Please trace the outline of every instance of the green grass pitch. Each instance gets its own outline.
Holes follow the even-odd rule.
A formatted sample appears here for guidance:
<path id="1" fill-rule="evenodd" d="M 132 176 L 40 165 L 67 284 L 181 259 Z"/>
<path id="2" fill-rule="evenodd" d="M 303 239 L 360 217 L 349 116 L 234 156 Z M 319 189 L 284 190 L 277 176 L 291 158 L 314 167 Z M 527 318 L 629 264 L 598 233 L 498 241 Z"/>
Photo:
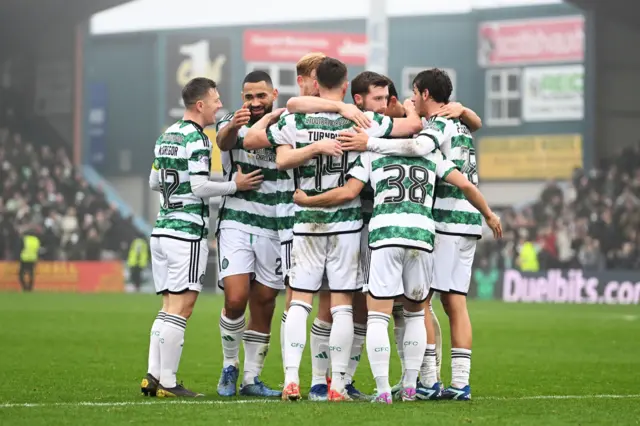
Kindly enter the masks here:
<path id="1" fill-rule="evenodd" d="M 640 311 L 638 306 L 509 304 L 494 302 L 471 302 L 470 307 L 474 328 L 474 343 L 471 378 L 474 400 L 469 403 L 446 401 L 379 406 L 367 403 L 290 403 L 218 398 L 215 391 L 222 360 L 217 323 L 223 299 L 217 296 L 203 294 L 188 325 L 179 377 L 188 387 L 208 394 L 205 399 L 183 403 L 144 398 L 139 393 L 140 380 L 145 372 L 149 329 L 158 308 L 159 299 L 149 295 L 123 295 L 23 294 L 6 293 L 0 295 L 0 425 L 173 425 L 308 425 L 438 424 L 537 425 L 562 424 L 640 424 Z M 283 381 L 279 340 L 280 300 L 275 318 L 271 348 L 262 378 L 270 385 L 277 386 Z M 356 376 L 358 388 L 370 393 L 374 387 L 367 358 L 363 357 Z M 310 357 L 307 350 L 302 365 L 303 391 L 307 391 L 310 379 Z M 445 345 L 444 382 L 449 381 L 448 341 Z M 436 306 L 444 334 L 448 336 L 446 317 Z M 399 362 L 395 359 L 392 366 L 392 382 L 399 378 Z"/>

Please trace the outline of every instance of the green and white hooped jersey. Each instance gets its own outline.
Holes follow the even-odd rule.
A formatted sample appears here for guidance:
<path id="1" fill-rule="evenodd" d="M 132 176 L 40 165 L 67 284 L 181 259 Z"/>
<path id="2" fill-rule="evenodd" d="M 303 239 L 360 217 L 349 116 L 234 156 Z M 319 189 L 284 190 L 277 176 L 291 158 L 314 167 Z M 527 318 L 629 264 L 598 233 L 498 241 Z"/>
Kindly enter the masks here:
<path id="1" fill-rule="evenodd" d="M 473 142 L 473 138 L 468 127 L 458 119 L 448 119 L 440 117 L 432 117 L 427 122 L 421 134 L 432 138 L 446 159 L 452 161 L 456 166 L 474 185 L 478 186 L 478 178 L 476 156 L 476 152 Z M 444 181 L 439 181 L 436 188 L 436 199 L 433 211 L 437 232 L 442 234 L 468 236 L 482 238 L 482 215 L 471 204 L 460 189 Z"/>
<path id="2" fill-rule="evenodd" d="M 236 229 L 252 234 L 278 239 L 277 193 L 278 181 L 282 179 L 286 179 L 287 173 L 277 170 L 275 160 L 275 150 L 270 148 L 255 150 L 246 150 L 242 148 L 243 141 L 250 127 L 246 125 L 239 129 L 236 146 L 228 152 L 220 152 L 225 180 L 232 180 L 237 172 L 237 166 L 241 167 L 243 173 L 250 173 L 256 170 L 261 170 L 264 179 L 258 190 L 240 191 L 222 198 L 218 219 L 218 229 Z M 219 122 L 217 127 L 218 131 L 230 124 L 233 114 L 228 114 Z"/>
<path id="3" fill-rule="evenodd" d="M 269 139 L 274 146 L 288 145 L 296 149 L 300 149 L 327 138 L 335 139 L 341 131 L 354 131 L 355 123 L 336 113 L 313 113 L 311 114 L 290 114 L 281 116 L 279 122 L 270 128 L 268 134 Z M 363 225 L 360 197 L 340 206 L 327 208 L 310 208 L 294 206 L 295 215 L 293 231 L 295 235 L 325 235 L 358 232 Z M 350 166 L 357 159 L 358 153 L 345 152 L 341 158 L 318 156 L 306 162 L 294 172 L 296 187 L 311 196 L 323 193 L 344 185 L 346 175 Z M 390 135 L 393 125 L 392 119 L 372 112 L 367 112 L 372 121 L 372 126 L 366 130 L 371 137 L 386 137 Z"/>
<path id="4" fill-rule="evenodd" d="M 193 194 L 190 182 L 190 176 L 197 175 L 210 176 L 210 168 L 211 146 L 209 139 L 198 124 L 190 121 L 180 120 L 171 126 L 157 139 L 154 151 L 155 157 L 152 168 L 159 173 L 161 189 L 161 206 L 151 236 L 161 236 L 193 241 L 207 238 L 209 226 L 209 206 L 207 202 Z"/>
<path id="5" fill-rule="evenodd" d="M 452 162 L 445 160 L 441 152 L 437 150 L 425 157 L 408 157 L 390 156 L 369 152 L 360 154 L 347 175 L 364 183 L 370 182 L 374 190 L 374 200 L 373 213 L 369 226 L 369 248 L 376 249 L 387 247 L 404 247 L 432 252 L 434 247 L 435 227 L 432 210 L 436 178 L 445 179 L 448 174 L 456 168 Z"/>

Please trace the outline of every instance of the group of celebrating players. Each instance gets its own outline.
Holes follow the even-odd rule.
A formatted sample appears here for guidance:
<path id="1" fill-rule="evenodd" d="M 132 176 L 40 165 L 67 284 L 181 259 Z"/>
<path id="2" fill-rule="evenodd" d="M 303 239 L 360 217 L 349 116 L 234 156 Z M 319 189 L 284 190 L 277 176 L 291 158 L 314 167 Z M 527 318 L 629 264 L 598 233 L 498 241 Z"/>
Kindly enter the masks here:
<path id="1" fill-rule="evenodd" d="M 475 154 L 471 133 L 482 126 L 475 112 L 449 101 L 453 87 L 448 75 L 439 69 L 423 70 L 413 81 L 414 98 L 401 104 L 392 82 L 383 75 L 366 71 L 356 76 L 349 85 L 355 106 L 342 102 L 349 86 L 345 64 L 319 53 L 309 53 L 297 63 L 297 79 L 301 96 L 288 100 L 286 109 L 272 110 L 278 95 L 267 72 L 253 71 L 245 77 L 242 89 L 243 107 L 218 121 L 216 142 L 222 154 L 225 182 L 210 181 L 211 144 L 202 129 L 215 123 L 215 114 L 222 106 L 215 81 L 196 77 L 184 87 L 182 94 L 186 110 L 184 118 L 167 129 L 156 142 L 149 187 L 161 193 L 161 208 L 151 236 L 152 268 L 157 293 L 163 295 L 163 306 L 152 325 L 147 374 L 141 384 L 143 394 L 161 397 L 201 397 L 176 382 L 186 326 L 201 288 L 208 258 L 209 197 L 222 196 L 217 225 L 219 284 L 226 296 L 220 320 L 223 367 L 217 391 L 220 396 L 231 397 L 238 393 L 240 342 L 244 344 L 244 366 L 239 392 L 240 396 L 278 397 L 291 401 L 301 399 L 299 369 L 307 338 L 307 323 L 315 294 L 319 295 L 318 312 L 311 328 L 312 379 L 308 399 L 315 401 L 369 400 L 389 404 L 394 400 L 470 399 L 471 327 L 466 301 L 477 238 L 481 238 L 483 217 L 497 239 L 502 233 L 500 222 L 478 190 Z M 272 321 L 278 292 L 286 289 L 286 305 L 280 329 L 285 388 L 275 391 L 259 379 L 270 343 Z M 451 385 L 445 388 L 440 380 L 441 338 L 440 325 L 430 305 L 433 292 L 437 290 L 451 325 Z M 355 388 L 353 378 L 365 344 L 376 386 L 375 395 L 369 397 Z M 389 381 L 390 345 L 388 326 L 393 315 L 396 343 L 403 370 L 401 382 L 392 388 Z"/>

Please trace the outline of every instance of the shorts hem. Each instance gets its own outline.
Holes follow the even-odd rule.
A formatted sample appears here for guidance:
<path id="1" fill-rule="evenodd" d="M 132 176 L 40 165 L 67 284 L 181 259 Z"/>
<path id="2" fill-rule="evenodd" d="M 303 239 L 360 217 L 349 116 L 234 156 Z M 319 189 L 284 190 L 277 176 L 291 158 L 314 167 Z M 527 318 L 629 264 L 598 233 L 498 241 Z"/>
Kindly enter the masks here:
<path id="1" fill-rule="evenodd" d="M 452 236 L 464 237 L 474 239 L 480 240 L 482 237 L 482 235 L 472 234 L 456 233 L 452 232 L 440 231 L 436 230 L 437 235 L 438 234 Z"/>
<path id="2" fill-rule="evenodd" d="M 440 293 L 443 294 L 448 294 L 449 292 L 449 290 L 444 290 L 432 287 L 430 290 L 434 292 Z"/>
<path id="3" fill-rule="evenodd" d="M 418 300 L 412 299 L 405 294 L 404 296 L 406 300 L 413 303 L 420 304 L 426 302 L 426 300 L 430 297 L 428 296 L 421 300 Z"/>
<path id="4" fill-rule="evenodd" d="M 429 253 L 433 253 L 434 249 L 433 248 L 429 249 L 420 247 L 411 246 L 396 244 L 392 244 L 388 245 L 384 245 L 375 247 L 369 246 L 368 247 L 371 251 L 386 248 L 400 248 L 404 249 L 417 250 Z"/>
<path id="5" fill-rule="evenodd" d="M 299 289 L 289 285 L 289 288 L 293 291 L 301 292 L 302 293 L 315 294 L 319 292 L 321 290 L 319 289 L 315 290 L 303 289 Z"/>
<path id="6" fill-rule="evenodd" d="M 399 296 L 403 296 L 403 293 L 397 294 L 399 295 L 389 296 L 376 296 L 369 290 L 368 289 L 366 293 L 372 297 L 373 299 L 380 300 L 393 300 L 397 298 Z"/>
<path id="7" fill-rule="evenodd" d="M 451 289 L 448 292 L 451 294 L 462 295 L 466 297 L 468 294 L 468 292 L 463 292 Z"/>
<path id="8" fill-rule="evenodd" d="M 172 239 L 191 243 L 195 242 L 199 242 L 206 239 L 205 237 L 197 237 L 194 239 L 190 239 L 164 234 L 151 234 L 151 237 L 156 238 L 168 238 Z"/>
<path id="9" fill-rule="evenodd" d="M 186 288 L 178 291 L 166 290 L 167 293 L 173 295 L 178 295 L 183 294 L 189 291 L 193 291 L 199 293 L 201 292 L 202 288 L 192 288 L 188 287 Z"/>

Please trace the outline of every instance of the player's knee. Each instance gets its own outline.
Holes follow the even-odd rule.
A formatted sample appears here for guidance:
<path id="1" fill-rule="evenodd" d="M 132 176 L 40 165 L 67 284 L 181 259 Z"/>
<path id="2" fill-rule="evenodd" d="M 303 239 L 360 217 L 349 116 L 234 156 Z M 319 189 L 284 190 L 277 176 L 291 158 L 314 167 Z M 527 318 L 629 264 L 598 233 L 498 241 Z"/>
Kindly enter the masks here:
<path id="1" fill-rule="evenodd" d="M 464 295 L 448 293 L 447 295 L 442 295 L 441 299 L 443 307 L 446 313 L 449 317 L 458 315 L 466 313 L 467 309 L 466 298 Z"/>
<path id="2" fill-rule="evenodd" d="M 247 302 L 247 298 L 239 294 L 235 294 L 225 297 L 225 316 L 230 319 L 236 319 L 242 316 L 246 310 Z"/>

